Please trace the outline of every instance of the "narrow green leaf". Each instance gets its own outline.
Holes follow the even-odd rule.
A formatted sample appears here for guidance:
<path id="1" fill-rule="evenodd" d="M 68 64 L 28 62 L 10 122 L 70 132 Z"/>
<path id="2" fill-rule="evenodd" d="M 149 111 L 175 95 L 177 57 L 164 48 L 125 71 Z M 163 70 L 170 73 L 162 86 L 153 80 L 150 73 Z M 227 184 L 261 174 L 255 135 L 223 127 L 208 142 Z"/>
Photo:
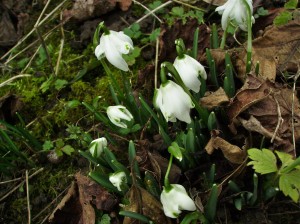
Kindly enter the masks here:
<path id="1" fill-rule="evenodd" d="M 110 191 L 120 194 L 121 192 L 110 182 L 108 177 L 100 174 L 95 171 L 93 171 L 89 173 L 89 176 L 95 181 L 103 187 Z"/>
<path id="2" fill-rule="evenodd" d="M 217 205 L 218 193 L 218 188 L 217 184 L 213 184 L 207 203 L 204 208 L 204 212 L 205 216 L 209 221 L 213 223 L 215 218 Z"/>
<path id="3" fill-rule="evenodd" d="M 126 216 L 131 218 L 136 219 L 144 223 L 148 223 L 150 224 L 151 220 L 147 217 L 141 214 L 135 212 L 127 211 L 120 211 L 119 214 L 123 216 Z"/>

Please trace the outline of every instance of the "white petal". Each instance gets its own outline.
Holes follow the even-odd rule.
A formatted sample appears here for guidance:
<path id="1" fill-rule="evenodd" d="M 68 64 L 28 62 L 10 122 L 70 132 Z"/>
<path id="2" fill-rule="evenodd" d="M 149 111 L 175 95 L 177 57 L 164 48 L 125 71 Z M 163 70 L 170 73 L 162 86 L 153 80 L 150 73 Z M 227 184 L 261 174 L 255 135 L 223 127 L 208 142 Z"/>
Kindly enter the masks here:
<path id="1" fill-rule="evenodd" d="M 190 109 L 194 107 L 190 98 L 184 91 L 181 87 L 172 81 L 168 81 L 168 83 L 163 90 L 164 100 L 163 105 L 164 103 L 165 111 L 169 114 L 169 118 L 171 122 L 172 121 L 171 119 L 175 117 L 178 119 L 187 123 L 191 122 L 190 114 Z"/>
<path id="2" fill-rule="evenodd" d="M 100 43 L 99 44 L 95 49 L 95 54 L 97 58 L 98 59 L 102 59 L 100 58 L 104 57 L 105 50 L 104 47 L 105 38 L 103 38 L 104 36 L 103 34 L 100 39 Z"/>
<path id="3" fill-rule="evenodd" d="M 133 50 L 133 44 L 131 38 L 126 35 L 122 32 L 116 32 L 114 31 L 111 36 L 111 40 L 114 44 L 115 48 L 122 54 L 127 54 L 129 53 L 132 48 Z"/>
<path id="4" fill-rule="evenodd" d="M 105 50 L 105 54 L 107 58 L 108 61 L 113 65 L 121 70 L 126 71 L 130 70 L 129 69 L 128 66 L 126 62 L 123 58 L 121 53 L 118 51 L 114 45 L 110 44 L 109 46 L 106 46 Z"/>

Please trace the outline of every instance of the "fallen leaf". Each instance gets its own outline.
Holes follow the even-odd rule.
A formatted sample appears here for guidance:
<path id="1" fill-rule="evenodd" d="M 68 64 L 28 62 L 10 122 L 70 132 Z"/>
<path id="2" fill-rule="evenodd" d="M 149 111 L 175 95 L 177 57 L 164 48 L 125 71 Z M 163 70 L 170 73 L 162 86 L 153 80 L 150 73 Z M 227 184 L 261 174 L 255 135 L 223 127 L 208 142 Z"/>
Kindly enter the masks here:
<path id="1" fill-rule="evenodd" d="M 76 0 L 73 4 L 72 9 L 70 10 L 65 10 L 64 13 L 64 18 L 68 17 L 72 17 L 79 21 L 83 21 L 103 15 L 111 11 L 115 8 L 117 4 L 117 0 Z"/>
<path id="2" fill-rule="evenodd" d="M 292 124 L 292 119 L 294 119 L 295 137 L 296 142 L 300 139 L 300 106 L 298 98 L 295 95 L 294 104 L 293 101 L 293 91 L 286 86 L 266 80 L 250 75 L 248 75 L 243 87 L 239 91 L 234 98 L 232 103 L 228 106 L 228 115 L 231 123 L 230 126 L 238 126 L 237 119 L 246 130 L 259 133 L 272 141 L 274 149 L 275 149 L 289 153 L 293 153 Z M 294 117 L 292 117 L 292 108 L 294 105 Z"/>
<path id="3" fill-rule="evenodd" d="M 18 38 L 17 30 L 15 28 L 13 23 L 7 10 L 2 13 L 2 16 L 0 20 L 0 28 L 1 26 L 0 33 L 0 46 L 11 46 L 15 44 L 17 42 Z"/>
<path id="4" fill-rule="evenodd" d="M 205 51 L 205 49 L 210 47 L 210 31 L 205 24 L 200 25 L 196 19 L 192 19 L 183 24 L 181 20 L 176 21 L 170 28 L 166 23 L 163 23 L 161 27 L 161 31 L 159 39 L 159 50 L 160 48 L 159 57 L 159 61 L 174 61 L 177 55 L 175 47 L 175 39 L 182 38 L 184 42 L 187 49 L 192 49 L 193 42 L 195 29 L 199 26 L 199 34 L 198 45 L 199 43 L 198 51 L 198 55 L 202 55 Z"/>
<path id="5" fill-rule="evenodd" d="M 228 142 L 222 138 L 217 136 L 218 137 L 212 137 L 209 142 L 205 148 L 208 154 L 213 154 L 211 153 L 215 150 L 213 149 L 220 149 L 222 152 L 225 158 L 232 163 L 236 164 L 240 164 L 243 163 L 243 162 L 246 157 L 246 152 L 239 147 Z"/>
<path id="6" fill-rule="evenodd" d="M 162 223 L 169 224 L 171 223 L 170 219 L 166 217 L 162 209 L 162 206 L 160 202 L 146 190 L 140 187 L 132 187 L 128 193 L 129 205 L 125 206 L 124 209 L 126 211 L 136 212 L 137 213 L 142 214 L 148 217 L 155 223 Z M 138 223 L 137 221 L 128 217 L 125 217 L 123 223 L 123 224 L 127 224 Z"/>
<path id="7" fill-rule="evenodd" d="M 203 96 L 200 100 L 200 104 L 204 107 L 210 110 L 215 109 L 213 108 L 219 107 L 227 103 L 229 103 L 229 99 L 227 95 L 223 89 L 223 88 L 220 87 L 217 91 L 213 92 L 207 92 L 204 97 Z"/>
<path id="8" fill-rule="evenodd" d="M 270 93 L 269 85 L 265 82 L 251 75 L 250 74 L 242 87 L 236 94 L 233 101 L 230 105 L 228 109 L 228 115 L 231 121 L 235 118 L 241 113 L 257 102 L 267 97 Z"/>
<path id="9" fill-rule="evenodd" d="M 265 79 L 275 81 L 277 71 L 280 72 L 287 71 L 296 72 L 298 63 L 300 58 L 300 53 L 299 49 L 300 45 L 300 20 L 291 20 L 288 24 L 281 26 L 274 26 L 268 27 L 262 36 L 257 38 L 253 40 L 252 47 L 252 63 L 254 68 L 259 61 L 260 66 L 259 75 Z M 245 67 L 246 51 L 243 51 L 239 56 L 236 62 L 236 66 L 238 71 L 238 76 L 241 80 L 245 80 Z"/>
<path id="10" fill-rule="evenodd" d="M 92 180 L 78 172 L 75 176 L 76 182 L 73 182 L 66 195 L 61 201 L 49 218 L 49 223 L 70 224 L 68 223 L 77 224 L 95 224 L 95 212 L 94 207 L 100 210 L 109 212 L 112 211 L 119 201 L 111 194 L 108 191 Z"/>

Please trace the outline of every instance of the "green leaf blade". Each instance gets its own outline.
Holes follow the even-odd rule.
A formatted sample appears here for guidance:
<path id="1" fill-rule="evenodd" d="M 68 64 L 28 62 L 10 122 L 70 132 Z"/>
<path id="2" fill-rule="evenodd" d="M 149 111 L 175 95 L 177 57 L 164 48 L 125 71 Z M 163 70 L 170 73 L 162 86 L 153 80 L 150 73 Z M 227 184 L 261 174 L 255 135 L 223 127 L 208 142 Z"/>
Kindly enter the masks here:
<path id="1" fill-rule="evenodd" d="M 276 172 L 278 171 L 276 158 L 274 154 L 271 150 L 265 149 L 260 150 L 255 148 L 253 148 L 248 150 L 248 155 L 251 160 L 247 165 L 252 165 L 255 172 L 262 174 L 266 174 Z"/>

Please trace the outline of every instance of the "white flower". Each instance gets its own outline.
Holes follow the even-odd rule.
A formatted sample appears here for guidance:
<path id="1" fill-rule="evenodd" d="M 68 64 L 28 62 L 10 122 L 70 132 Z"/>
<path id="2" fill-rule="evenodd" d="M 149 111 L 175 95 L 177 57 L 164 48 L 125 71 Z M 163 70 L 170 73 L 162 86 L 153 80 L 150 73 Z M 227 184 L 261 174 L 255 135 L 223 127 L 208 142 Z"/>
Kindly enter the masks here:
<path id="1" fill-rule="evenodd" d="M 127 110 L 127 108 L 121 105 L 117 105 L 119 106 L 109 106 L 107 109 L 107 113 L 108 117 L 113 124 L 119 127 L 124 128 L 128 128 L 128 126 L 132 126 L 133 122 L 133 117 L 131 113 Z"/>
<path id="2" fill-rule="evenodd" d="M 171 189 L 166 191 L 165 186 L 160 196 L 160 199 L 163 206 L 163 208 L 165 215 L 171 218 L 177 218 L 178 216 L 181 212 L 181 210 L 195 211 L 196 207 L 194 202 L 188 195 L 185 189 L 182 185 L 176 184 L 171 184 Z"/>
<path id="3" fill-rule="evenodd" d="M 122 172 L 116 172 L 109 175 L 109 181 L 120 191 L 122 191 L 121 186 L 121 185 L 126 183 L 127 182 L 127 178 L 126 177 L 125 172 L 121 171 Z"/>
<path id="4" fill-rule="evenodd" d="M 96 139 L 92 141 L 90 145 L 89 150 L 92 155 L 93 156 L 98 157 L 102 154 L 104 146 L 105 147 L 107 147 L 107 139 L 105 137 L 101 137 L 101 138 Z"/>
<path id="5" fill-rule="evenodd" d="M 99 59 L 103 58 L 105 56 L 110 63 L 116 67 L 124 71 L 128 71 L 129 69 L 127 64 L 125 60 L 123 59 L 122 54 L 128 54 L 133 47 L 133 43 L 130 37 L 126 35 L 121 31 L 120 32 L 112 31 L 110 29 L 109 34 L 107 34 L 103 33 L 100 39 L 100 44 L 96 47 L 95 52 L 96 57 Z"/>
<path id="6" fill-rule="evenodd" d="M 191 99 L 187 93 L 177 84 L 170 80 L 169 79 L 166 83 L 162 84 L 161 84 L 160 88 L 155 90 L 154 103 L 155 106 L 160 109 L 162 113 L 166 120 L 167 121 L 176 122 L 176 118 L 187 123 L 190 123 L 191 121 L 190 113 L 190 109 L 194 107 L 194 104 L 193 104 Z"/>
<path id="7" fill-rule="evenodd" d="M 253 12 L 252 0 L 241 0 L 228 0 L 225 4 L 216 8 L 216 12 L 217 10 L 222 16 L 221 22 L 223 30 L 226 30 L 228 23 L 232 20 L 236 21 L 238 25 L 242 30 L 247 31 L 247 14 L 248 16 L 247 9 L 245 3 L 249 5 L 252 14 Z M 252 23 L 254 23 L 254 17 L 252 16 Z"/>
<path id="8" fill-rule="evenodd" d="M 207 75 L 205 70 L 203 66 L 196 60 L 188 55 L 184 54 L 182 58 L 177 57 L 174 62 L 174 66 L 178 72 L 182 80 L 187 87 L 197 93 L 200 91 L 201 82 L 198 78 L 199 74 L 203 79 L 207 80 Z"/>

